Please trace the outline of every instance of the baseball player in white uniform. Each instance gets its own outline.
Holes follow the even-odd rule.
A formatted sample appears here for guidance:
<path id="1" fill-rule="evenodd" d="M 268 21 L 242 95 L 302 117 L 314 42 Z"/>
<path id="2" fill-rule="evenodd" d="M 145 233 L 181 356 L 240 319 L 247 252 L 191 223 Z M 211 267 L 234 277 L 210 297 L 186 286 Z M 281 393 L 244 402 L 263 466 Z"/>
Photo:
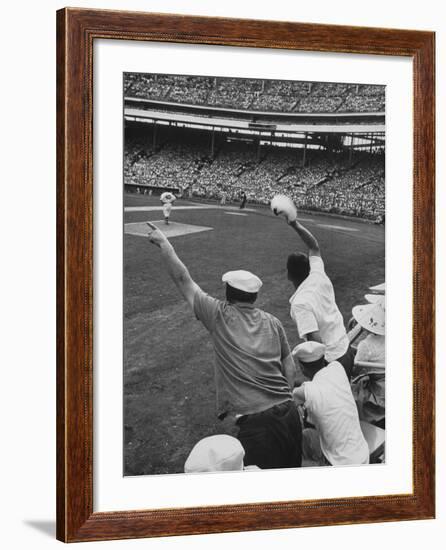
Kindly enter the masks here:
<path id="1" fill-rule="evenodd" d="M 176 198 L 174 194 L 170 192 L 165 192 L 161 194 L 160 199 L 163 204 L 163 215 L 165 220 L 165 224 L 169 224 L 169 219 L 172 208 L 172 205 Z"/>

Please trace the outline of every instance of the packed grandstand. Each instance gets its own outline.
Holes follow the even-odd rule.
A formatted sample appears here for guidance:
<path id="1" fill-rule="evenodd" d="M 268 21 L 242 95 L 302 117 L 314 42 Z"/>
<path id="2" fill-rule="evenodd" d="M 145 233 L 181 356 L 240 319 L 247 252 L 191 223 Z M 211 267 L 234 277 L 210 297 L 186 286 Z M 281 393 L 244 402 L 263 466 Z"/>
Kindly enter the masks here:
<path id="1" fill-rule="evenodd" d="M 380 112 L 384 111 L 385 101 L 385 87 L 380 85 L 369 85 L 334 83 L 289 81 L 207 77 L 202 76 L 158 75 L 134 73 L 126 73 L 124 85 L 124 93 L 126 97 L 157 100 L 161 101 L 257 111 L 267 111 L 313 113 L 333 113 L 338 112 L 349 113 Z"/>
<path id="2" fill-rule="evenodd" d="M 359 217 L 383 223 L 385 208 L 385 143 L 382 131 L 361 131 L 361 113 L 382 113 L 384 109 L 384 86 L 306 82 L 298 82 L 163 75 L 146 75 L 126 73 L 124 83 L 125 99 L 140 98 L 162 102 L 141 117 L 129 110 L 125 119 L 124 183 L 127 189 L 142 193 L 166 188 L 192 199 L 219 200 L 224 193 L 227 201 L 238 201 L 243 190 L 250 203 L 266 205 L 276 193 L 284 193 L 292 197 L 300 208 Z M 266 112 L 297 113 L 289 125 L 280 122 L 272 129 L 251 130 L 252 124 L 247 123 L 234 129 L 235 119 L 217 122 L 212 107 L 223 109 L 244 109 L 247 113 Z M 325 133 L 318 130 L 317 121 L 309 128 L 301 124 L 301 113 L 332 113 L 341 111 L 354 116 L 355 132 L 347 132 L 346 127 L 333 127 Z M 175 104 L 208 106 L 209 111 L 175 116 Z M 166 119 L 159 120 L 156 109 L 165 110 L 167 105 L 170 110 Z"/>

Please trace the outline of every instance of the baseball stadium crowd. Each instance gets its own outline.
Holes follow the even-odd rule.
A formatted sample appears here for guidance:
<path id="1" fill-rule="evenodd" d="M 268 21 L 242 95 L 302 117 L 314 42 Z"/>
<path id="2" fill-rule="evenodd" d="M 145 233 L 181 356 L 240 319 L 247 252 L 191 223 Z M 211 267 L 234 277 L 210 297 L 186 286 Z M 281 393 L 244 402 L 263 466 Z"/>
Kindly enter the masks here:
<path id="1" fill-rule="evenodd" d="M 159 101 L 259 111 L 293 112 L 304 113 L 320 113 L 383 112 L 385 103 L 385 86 L 310 82 L 245 79 L 214 77 L 170 75 L 151 75 L 125 72 L 124 89 L 125 96 Z"/>
<path id="2" fill-rule="evenodd" d="M 238 201 L 242 190 L 246 193 L 248 202 L 267 205 L 276 193 L 287 193 L 300 208 L 360 217 L 382 222 L 385 202 L 384 155 L 356 152 L 352 160 L 344 153 L 328 154 L 324 151 L 313 149 L 307 151 L 306 165 L 302 166 L 302 149 L 270 146 L 262 146 L 260 158 L 256 156 L 252 144 L 224 143 L 217 148 L 213 158 L 209 152 L 209 139 L 204 136 L 195 136 L 191 139 L 174 140 L 170 138 L 162 141 L 156 150 L 152 150 L 151 145 L 139 137 L 127 139 L 124 160 L 124 183 L 138 185 L 142 189 L 152 186 L 188 190 L 189 196 L 205 199 L 220 200 L 223 192 L 227 201 Z"/>

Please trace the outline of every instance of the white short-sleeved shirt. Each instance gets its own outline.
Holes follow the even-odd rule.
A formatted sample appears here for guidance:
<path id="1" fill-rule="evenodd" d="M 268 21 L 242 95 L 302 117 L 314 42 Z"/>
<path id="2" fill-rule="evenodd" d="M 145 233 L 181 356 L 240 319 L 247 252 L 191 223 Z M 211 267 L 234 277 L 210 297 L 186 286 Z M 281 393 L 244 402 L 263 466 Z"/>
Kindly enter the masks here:
<path id="1" fill-rule="evenodd" d="M 336 304 L 333 285 L 325 272 L 323 260 L 318 256 L 309 256 L 310 272 L 308 276 L 299 286 L 289 301 L 291 305 L 290 310 L 291 318 L 295 321 L 300 338 L 304 338 L 311 332 L 319 331 L 322 342 L 326 347 L 325 357 L 328 362 L 335 361 L 344 355 L 348 349 L 349 343 L 342 316 Z"/>
<path id="2" fill-rule="evenodd" d="M 369 460 L 369 449 L 361 430 L 358 412 L 347 376 L 343 367 L 339 362 L 335 361 L 317 372 L 312 381 L 303 383 L 305 398 L 305 407 L 308 413 L 308 419 L 316 428 L 318 432 L 322 451 L 329 462 L 333 465 L 348 465 L 367 464 Z"/>

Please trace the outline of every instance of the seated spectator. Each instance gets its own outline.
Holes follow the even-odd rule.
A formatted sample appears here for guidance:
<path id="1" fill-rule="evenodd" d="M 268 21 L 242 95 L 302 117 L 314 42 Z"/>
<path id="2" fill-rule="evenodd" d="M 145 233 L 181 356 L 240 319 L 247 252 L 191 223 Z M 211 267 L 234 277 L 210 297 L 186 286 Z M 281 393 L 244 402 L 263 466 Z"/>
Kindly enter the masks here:
<path id="1" fill-rule="evenodd" d="M 359 414 L 361 419 L 382 427 L 385 419 L 385 371 L 383 367 L 385 363 L 385 297 L 374 303 L 361 306 L 355 306 L 352 311 L 353 316 L 365 335 L 358 345 L 354 363 L 378 363 L 379 367 L 374 369 L 373 366 L 358 366 L 354 372 L 354 380 L 352 384 L 352 391 L 358 406 Z"/>
<path id="2" fill-rule="evenodd" d="M 369 460 L 369 449 L 361 430 L 358 413 L 347 376 L 344 369 L 340 363 L 336 361 L 327 364 L 324 358 L 325 352 L 325 346 L 319 342 L 309 341 L 298 345 L 293 351 L 293 357 L 299 360 L 304 374 L 309 380 L 293 391 L 293 397 L 298 405 L 304 405 L 308 421 L 316 428 L 307 428 L 303 430 L 303 459 L 321 465 L 352 465 L 367 464 Z"/>
<path id="3" fill-rule="evenodd" d="M 363 305 L 355 306 L 352 311 L 353 317 L 366 333 L 367 335 L 358 345 L 355 361 L 357 361 L 385 364 L 385 298 L 380 296 L 380 299 L 374 303 Z"/>

